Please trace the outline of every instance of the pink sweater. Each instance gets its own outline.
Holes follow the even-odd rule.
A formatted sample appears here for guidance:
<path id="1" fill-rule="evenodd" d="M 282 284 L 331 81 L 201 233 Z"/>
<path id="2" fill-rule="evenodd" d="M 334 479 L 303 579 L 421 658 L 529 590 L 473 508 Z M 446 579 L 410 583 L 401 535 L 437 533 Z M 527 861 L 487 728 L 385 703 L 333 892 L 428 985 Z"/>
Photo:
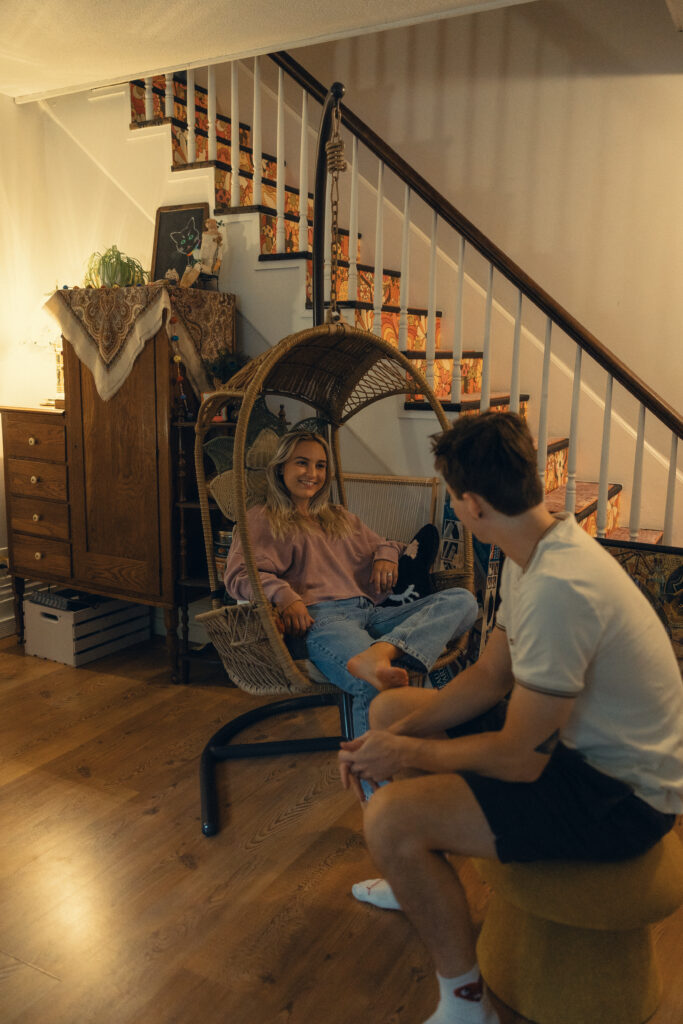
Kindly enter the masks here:
<path id="1" fill-rule="evenodd" d="M 349 534 L 341 538 L 332 538 L 318 530 L 311 532 L 296 531 L 280 541 L 274 538 L 263 506 L 254 506 L 247 513 L 249 533 L 255 558 L 266 597 L 282 611 L 298 599 L 309 605 L 325 601 L 365 596 L 378 605 L 387 596 L 369 587 L 373 561 L 380 558 L 396 562 L 406 546 L 400 542 L 386 541 L 367 527 L 356 515 L 347 512 L 353 528 Z M 245 567 L 239 533 L 235 531 L 228 555 L 224 579 L 227 592 L 235 599 L 253 600 L 253 595 Z"/>

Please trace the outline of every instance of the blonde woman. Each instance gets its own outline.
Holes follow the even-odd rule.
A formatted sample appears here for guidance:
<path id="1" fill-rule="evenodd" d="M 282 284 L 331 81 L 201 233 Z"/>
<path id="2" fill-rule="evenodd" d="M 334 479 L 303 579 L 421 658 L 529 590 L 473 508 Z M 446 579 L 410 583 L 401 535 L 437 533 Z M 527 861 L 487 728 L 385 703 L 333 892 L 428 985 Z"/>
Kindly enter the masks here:
<path id="1" fill-rule="evenodd" d="M 477 602 L 469 592 L 456 588 L 426 596 L 407 604 L 384 605 L 397 582 L 399 557 L 406 545 L 379 537 L 351 512 L 330 503 L 331 461 L 327 441 L 310 432 L 294 431 L 285 435 L 267 469 L 268 492 L 265 505 L 252 507 L 247 514 L 247 526 L 264 592 L 279 612 L 287 636 L 305 638 L 308 658 L 335 684 L 352 695 L 354 736 L 367 732 L 369 703 L 380 690 L 408 685 L 406 666 L 429 671 L 448 641 L 469 629 L 477 616 Z M 234 599 L 253 599 L 237 529 L 228 556 L 224 580 L 227 591 Z"/>

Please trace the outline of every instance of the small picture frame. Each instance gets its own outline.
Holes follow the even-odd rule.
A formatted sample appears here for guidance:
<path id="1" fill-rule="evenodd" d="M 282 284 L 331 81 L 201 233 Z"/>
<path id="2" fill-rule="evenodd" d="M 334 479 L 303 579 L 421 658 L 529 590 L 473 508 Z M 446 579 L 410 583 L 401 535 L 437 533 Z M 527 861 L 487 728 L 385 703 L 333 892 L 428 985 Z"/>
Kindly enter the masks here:
<path id="1" fill-rule="evenodd" d="M 204 226 L 209 217 L 209 204 L 205 202 L 158 208 L 156 214 L 154 240 L 151 267 L 151 281 L 161 280 L 169 276 L 174 283 L 178 284 L 183 280 L 183 275 L 192 271 L 194 260 L 193 254 L 201 245 Z"/>

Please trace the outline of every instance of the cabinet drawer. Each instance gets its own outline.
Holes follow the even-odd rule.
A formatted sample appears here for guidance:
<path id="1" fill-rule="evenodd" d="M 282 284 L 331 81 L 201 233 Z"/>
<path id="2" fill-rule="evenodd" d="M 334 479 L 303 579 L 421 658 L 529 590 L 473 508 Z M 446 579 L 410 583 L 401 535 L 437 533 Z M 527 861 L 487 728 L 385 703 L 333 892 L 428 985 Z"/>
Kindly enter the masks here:
<path id="1" fill-rule="evenodd" d="M 67 501 L 67 474 L 66 465 L 25 459 L 9 458 L 7 463 L 10 489 L 11 494 L 25 496 L 35 496 L 39 498 L 48 498 L 63 501 Z"/>
<path id="2" fill-rule="evenodd" d="M 65 540 L 69 540 L 69 510 L 66 504 L 45 501 L 38 499 L 13 497 L 10 506 L 10 526 L 11 530 L 39 536 Z"/>
<path id="3" fill-rule="evenodd" d="M 56 420 L 52 414 L 13 413 L 9 415 L 4 413 L 4 443 L 6 456 L 23 457 L 56 462 L 65 462 L 65 426 L 62 418 Z"/>
<path id="4" fill-rule="evenodd" d="M 71 550 L 68 542 L 14 534 L 11 543 L 12 550 L 11 571 L 18 575 L 40 579 L 52 577 L 67 579 L 71 574 Z"/>

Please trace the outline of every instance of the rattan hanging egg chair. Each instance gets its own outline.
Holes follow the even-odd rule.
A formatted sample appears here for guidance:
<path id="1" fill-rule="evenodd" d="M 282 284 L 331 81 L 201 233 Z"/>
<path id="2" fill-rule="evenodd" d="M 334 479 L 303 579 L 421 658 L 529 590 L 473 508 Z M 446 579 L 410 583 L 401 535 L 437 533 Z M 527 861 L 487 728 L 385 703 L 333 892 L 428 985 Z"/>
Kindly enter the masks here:
<path id="1" fill-rule="evenodd" d="M 254 596 L 253 602 L 225 606 L 216 595 L 212 610 L 196 616 L 214 645 L 233 684 L 257 696 L 278 695 L 288 698 L 255 709 L 222 726 L 207 743 L 200 764 L 203 834 L 212 836 L 219 830 L 214 764 L 231 758 L 338 748 L 341 739 L 350 737 L 350 699 L 309 664 L 294 660 L 276 624 L 274 609 L 266 597 L 257 571 L 250 533 L 245 527 L 247 509 L 260 492 L 253 479 L 264 472 L 265 461 L 261 435 L 251 444 L 250 418 L 257 402 L 267 396 L 289 397 L 311 406 L 328 425 L 337 499 L 347 506 L 339 436 L 340 428 L 363 409 L 384 398 L 409 394 L 424 396 L 435 413 L 435 429 L 449 426 L 438 399 L 414 364 L 384 340 L 342 322 L 325 324 L 293 334 L 241 369 L 221 390 L 207 397 L 201 404 L 196 425 L 195 461 L 211 591 L 218 589 L 208 491 L 228 518 L 238 523 L 247 572 Z M 335 704 L 340 712 L 341 736 L 232 745 L 229 740 L 251 723 L 281 712 Z M 238 409 L 231 470 L 207 482 L 204 455 L 204 440 L 215 416 L 226 406 Z M 433 574 L 434 587 L 460 586 L 474 591 L 472 540 L 466 532 L 462 544 L 462 570 Z M 463 654 L 466 636 L 444 653 L 436 666 L 441 666 Z M 422 480 L 398 478 L 405 495 Z"/>

